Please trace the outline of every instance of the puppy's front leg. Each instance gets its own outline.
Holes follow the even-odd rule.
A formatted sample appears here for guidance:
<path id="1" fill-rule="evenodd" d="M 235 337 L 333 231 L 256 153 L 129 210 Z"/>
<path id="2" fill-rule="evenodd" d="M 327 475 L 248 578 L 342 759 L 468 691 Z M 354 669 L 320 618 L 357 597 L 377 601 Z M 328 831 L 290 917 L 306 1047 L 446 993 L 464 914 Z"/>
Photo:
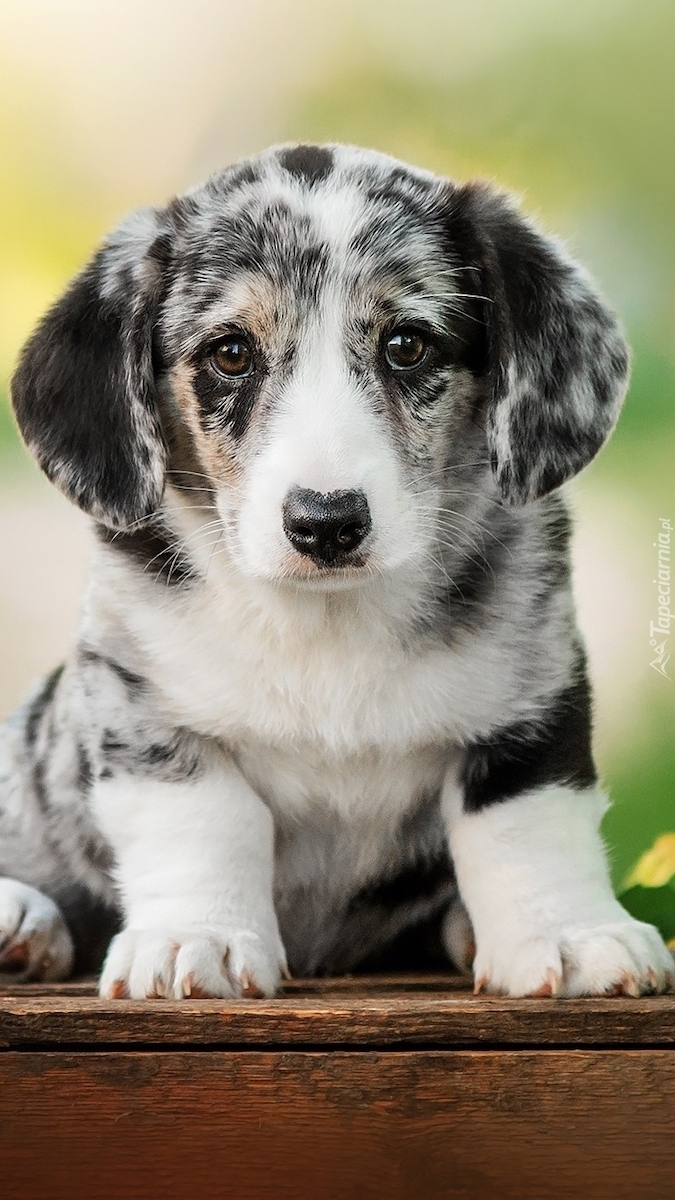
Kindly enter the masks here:
<path id="1" fill-rule="evenodd" d="M 273 905 L 273 826 L 271 814 L 230 759 L 216 752 L 192 777 L 170 780 L 124 773 L 98 780 L 92 801 L 98 821 L 114 850 L 117 862 L 117 878 L 126 919 L 125 929 L 112 941 L 101 976 L 100 991 L 104 997 L 217 997 L 274 995 L 286 964 Z"/>
<path id="2" fill-rule="evenodd" d="M 460 892 L 472 923 L 476 949 L 474 964 L 475 990 L 511 996 L 566 996 L 620 994 L 634 995 L 667 989 L 675 983 L 674 962 L 655 929 L 630 917 L 613 895 L 598 825 L 607 802 L 596 788 L 581 789 L 555 784 L 473 806 L 456 774 L 446 780 L 442 804 Z"/>

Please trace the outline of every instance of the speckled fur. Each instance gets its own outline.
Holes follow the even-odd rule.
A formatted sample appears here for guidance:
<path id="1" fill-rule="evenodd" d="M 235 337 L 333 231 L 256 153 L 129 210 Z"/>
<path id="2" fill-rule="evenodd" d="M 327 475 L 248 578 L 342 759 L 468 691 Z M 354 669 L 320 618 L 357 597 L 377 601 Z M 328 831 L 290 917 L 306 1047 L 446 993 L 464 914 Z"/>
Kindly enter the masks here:
<path id="1" fill-rule="evenodd" d="M 14 406 L 26 441 L 51 479 L 97 522 L 98 542 L 75 653 L 0 734 L 0 869 L 56 901 L 79 949 L 86 904 L 98 929 L 121 909 L 126 927 L 111 945 L 100 988 L 105 995 L 273 994 L 287 960 L 294 971 L 345 970 L 426 947 L 430 929 L 458 961 L 457 929 L 470 930 L 450 863 L 478 935 L 479 984 L 512 993 L 667 986 L 665 950 L 613 902 L 600 843 L 584 655 L 575 626 L 568 566 L 568 517 L 557 487 L 589 461 L 611 430 L 625 389 L 628 357 L 616 323 L 581 272 L 500 194 L 483 184 L 460 186 L 377 154 L 344 147 L 284 147 L 227 170 L 163 208 L 132 215 L 103 247 L 28 343 L 14 382 Z M 324 493 L 356 488 L 366 495 L 373 525 L 358 555 L 330 570 L 294 551 L 281 526 L 282 503 L 293 486 Z M 566 798 L 587 847 L 583 879 L 572 864 L 549 884 L 537 865 L 544 846 L 570 858 L 559 829 Z M 421 368 L 396 375 L 382 354 L 388 331 L 402 325 L 423 329 L 430 350 Z M 248 378 L 225 382 L 213 369 L 213 346 L 232 328 L 246 333 L 255 365 Z M 568 947 L 599 923 L 608 966 L 590 975 Z M 512 975 L 489 948 L 497 936 L 503 953 L 514 947 Z M 532 867 L 518 853 L 519 812 Z M 606 934 L 608 920 L 633 932 Z"/>

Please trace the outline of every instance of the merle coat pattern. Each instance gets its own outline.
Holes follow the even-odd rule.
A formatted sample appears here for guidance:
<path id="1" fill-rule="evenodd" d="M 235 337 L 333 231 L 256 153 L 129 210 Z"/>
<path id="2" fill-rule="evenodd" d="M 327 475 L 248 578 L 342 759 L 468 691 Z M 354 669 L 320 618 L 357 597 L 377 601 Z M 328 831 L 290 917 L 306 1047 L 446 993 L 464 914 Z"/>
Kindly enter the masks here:
<path id="1" fill-rule="evenodd" d="M 629 364 L 621 333 L 585 275 L 503 195 L 480 182 L 461 186 L 371 152 L 337 147 L 283 147 L 225 171 L 165 207 L 135 213 L 114 233 L 43 321 L 23 352 L 12 390 L 22 436 L 51 481 L 93 517 L 97 544 L 75 652 L 0 732 L 0 955 L 26 978 L 59 978 L 104 959 L 103 996 L 273 995 L 285 970 L 320 973 L 448 956 L 474 971 L 477 988 L 512 995 L 663 991 L 672 981 L 672 961 L 654 929 L 631 920 L 612 895 L 598 827 L 604 805 L 592 759 L 589 686 L 571 600 L 566 505 L 557 488 L 593 458 L 613 427 L 624 392 Z"/>

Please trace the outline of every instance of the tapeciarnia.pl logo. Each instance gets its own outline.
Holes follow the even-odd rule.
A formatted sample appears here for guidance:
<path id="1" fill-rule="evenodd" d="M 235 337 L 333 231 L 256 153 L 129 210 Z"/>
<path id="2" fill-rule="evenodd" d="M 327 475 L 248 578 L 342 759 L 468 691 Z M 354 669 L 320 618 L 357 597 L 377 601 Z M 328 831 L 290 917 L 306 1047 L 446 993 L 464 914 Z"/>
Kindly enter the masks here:
<path id="1" fill-rule="evenodd" d="M 667 679 L 671 679 L 666 670 L 670 655 L 666 647 L 670 634 L 670 623 L 675 617 L 670 608 L 671 598 L 671 546 L 672 524 L 668 518 L 658 518 L 661 526 L 657 542 L 653 544 L 657 551 L 657 577 L 652 581 L 657 585 L 658 601 L 658 616 L 656 621 L 650 621 L 650 645 L 657 654 L 649 665 Z"/>

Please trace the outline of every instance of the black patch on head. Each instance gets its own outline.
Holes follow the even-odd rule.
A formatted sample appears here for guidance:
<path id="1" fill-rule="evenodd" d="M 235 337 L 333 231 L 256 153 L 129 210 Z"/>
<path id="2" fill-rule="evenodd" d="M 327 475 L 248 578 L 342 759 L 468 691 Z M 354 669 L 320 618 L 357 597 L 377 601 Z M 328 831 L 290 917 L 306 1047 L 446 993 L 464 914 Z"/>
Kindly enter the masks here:
<path id="1" fill-rule="evenodd" d="M 130 563 L 145 573 L 149 581 L 156 582 L 168 587 L 188 586 L 196 582 L 198 576 L 194 566 L 181 550 L 177 550 L 166 528 L 156 521 L 134 530 L 114 531 L 103 525 L 97 526 L 96 531 L 100 541 L 127 558 Z"/>
<path id="2" fill-rule="evenodd" d="M 279 162 L 289 173 L 311 187 L 327 178 L 333 170 L 334 160 L 331 150 L 325 147 L 314 145 L 300 145 L 281 151 L 279 155 Z"/>
<path id="3" fill-rule="evenodd" d="M 593 786 L 597 781 L 591 746 L 591 695 L 583 661 L 580 665 L 577 680 L 553 699 L 540 721 L 517 723 L 495 732 L 489 740 L 475 743 L 468 748 L 462 775 L 464 794 L 464 811 L 471 813 L 478 812 L 491 804 L 554 784 L 560 784 L 580 790 Z"/>

